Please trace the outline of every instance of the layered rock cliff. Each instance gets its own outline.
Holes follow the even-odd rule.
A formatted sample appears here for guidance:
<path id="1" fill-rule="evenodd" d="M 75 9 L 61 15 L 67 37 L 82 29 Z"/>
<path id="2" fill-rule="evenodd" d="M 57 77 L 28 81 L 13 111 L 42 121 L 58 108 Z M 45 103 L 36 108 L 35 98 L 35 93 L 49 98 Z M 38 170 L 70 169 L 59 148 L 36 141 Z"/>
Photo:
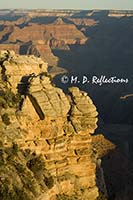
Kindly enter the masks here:
<path id="1" fill-rule="evenodd" d="M 100 174 L 97 178 L 96 173 L 97 169 L 102 169 L 93 147 L 92 142 L 93 134 L 97 126 L 97 113 L 96 108 L 88 95 L 84 92 L 75 87 L 70 88 L 66 96 L 60 88 L 54 87 L 47 72 L 47 64 L 43 62 L 40 58 L 36 58 L 32 56 L 22 56 L 16 55 L 12 52 L 8 51 L 2 51 L 0 55 L 1 73 L 0 90 L 1 94 L 0 105 L 0 112 L 1 118 L 0 122 L 1 142 L 0 153 L 1 151 L 0 182 L 1 186 L 0 193 L 3 200 L 8 200 L 19 199 L 23 200 L 27 199 L 44 200 L 74 199 L 85 200 L 96 200 L 99 195 L 100 187 L 97 183 L 98 178 L 103 183 L 102 192 L 107 196 L 104 180 L 103 170 L 99 170 Z M 15 179 L 10 175 L 12 174 L 17 178 Z"/>
<path id="2" fill-rule="evenodd" d="M 27 46 L 27 50 L 24 52 L 23 53 L 30 55 L 35 55 L 37 57 L 41 57 L 43 60 L 48 62 L 49 66 L 53 66 L 56 67 L 59 60 L 58 57 L 54 56 L 50 47 L 48 44 L 44 44 L 46 43 L 42 40 L 38 40 L 40 41 L 35 41 L 31 43 L 31 44 Z M 23 48 L 26 45 L 22 45 Z"/>
<path id="3" fill-rule="evenodd" d="M 68 24 L 64 22 L 62 18 L 56 18 L 50 23 L 41 24 L 39 23 L 33 23 L 30 17 L 26 15 L 27 16 L 24 15 L 16 20 L 10 21 L 1 21 L 0 30 L 1 28 L 0 35 L 0 49 L 2 50 L 4 49 L 13 50 L 17 53 L 24 54 L 32 54 L 38 57 L 40 57 L 45 60 L 44 61 L 48 62 L 49 66 L 56 67 L 56 66 L 60 67 L 58 61 L 59 63 L 59 59 L 53 54 L 52 49 L 58 49 L 69 50 L 69 45 L 79 45 L 85 44 L 86 40 L 87 42 L 87 37 L 79 30 L 77 28 L 74 24 Z"/>
<path id="4" fill-rule="evenodd" d="M 67 24 L 60 18 L 53 22 L 54 23 L 44 25 L 29 23 L 29 26 L 25 26 L 24 28 L 15 27 L 13 32 L 10 35 L 8 40 L 11 42 L 16 42 L 16 39 L 20 41 L 25 42 L 39 40 L 44 40 L 48 45 L 52 39 L 54 39 L 64 42 L 64 44 L 73 44 L 77 43 L 84 44 L 87 39 L 82 32 L 81 32 L 77 29 L 75 25 L 71 24 Z"/>

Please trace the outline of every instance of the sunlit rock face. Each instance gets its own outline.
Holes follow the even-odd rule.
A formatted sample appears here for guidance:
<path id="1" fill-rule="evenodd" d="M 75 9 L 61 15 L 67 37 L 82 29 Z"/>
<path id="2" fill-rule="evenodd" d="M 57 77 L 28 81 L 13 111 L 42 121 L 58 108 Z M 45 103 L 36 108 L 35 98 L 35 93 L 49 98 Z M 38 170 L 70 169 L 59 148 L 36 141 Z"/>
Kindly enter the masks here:
<path id="1" fill-rule="evenodd" d="M 57 18 L 57 20 L 56 20 L 52 23 L 44 25 L 34 24 L 33 23 L 29 24 L 30 26 L 25 27 L 22 29 L 15 27 L 8 39 L 11 42 L 15 42 L 17 37 L 17 40 L 24 42 L 34 41 L 38 40 L 42 40 L 46 42 L 44 43 L 50 44 L 53 40 L 57 42 L 53 44 L 56 45 L 62 41 L 65 44 L 77 44 L 75 43 L 79 42 L 79 44 L 84 44 L 87 39 L 83 33 L 77 29 L 75 25 L 73 24 L 69 24 L 69 25 L 62 20 L 61 18 Z"/>
<path id="2" fill-rule="evenodd" d="M 96 180 L 96 173 L 97 157 L 92 148 L 92 136 L 97 126 L 97 113 L 96 108 L 89 96 L 84 92 L 75 87 L 70 87 L 67 96 L 63 91 L 63 90 L 54 86 L 51 82 L 51 78 L 48 74 L 47 69 L 47 63 L 44 63 L 40 58 L 36 58 L 33 56 L 21 56 L 17 55 L 12 51 L 3 51 L 0 53 L 1 73 L 1 93 L 3 97 L 0 111 L 1 115 L 0 127 L 1 131 L 2 148 L 5 153 L 3 164 L 9 163 L 10 169 L 5 168 L 9 180 L 10 173 L 17 173 L 17 184 L 12 179 L 12 194 L 16 194 L 15 188 L 21 190 L 26 197 L 43 200 L 46 199 L 50 200 L 64 198 L 73 199 L 71 198 L 94 200 L 99 196 Z M 12 149 L 11 151 L 13 155 L 15 150 L 16 154 L 13 157 L 14 162 L 8 160 L 9 153 L 7 150 L 8 147 Z M 30 183 L 32 187 L 27 187 L 30 177 L 33 181 Z M 10 101 L 5 105 L 5 98 L 10 97 Z M 3 199 L 9 199 L 5 194 L 0 191 L 3 195 Z M 21 178 L 21 169 L 25 175 L 25 177 Z M 16 98 L 19 93 L 19 97 L 17 100 Z M 39 172 L 41 176 L 39 179 Z M 36 187 L 35 191 L 32 190 Z M 39 181 L 45 181 L 42 183 Z"/>

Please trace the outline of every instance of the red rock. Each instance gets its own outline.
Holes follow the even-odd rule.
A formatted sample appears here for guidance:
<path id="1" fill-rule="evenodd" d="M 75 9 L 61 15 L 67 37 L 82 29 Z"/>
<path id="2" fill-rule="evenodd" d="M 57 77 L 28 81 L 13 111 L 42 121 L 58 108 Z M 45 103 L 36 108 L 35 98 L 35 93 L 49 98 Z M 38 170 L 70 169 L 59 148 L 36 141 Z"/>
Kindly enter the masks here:
<path id="1" fill-rule="evenodd" d="M 62 41 L 66 44 L 77 44 L 75 43 L 83 44 L 85 43 L 87 39 L 82 32 L 81 32 L 77 29 L 75 25 L 71 24 L 59 23 L 59 21 L 56 22 L 51 24 L 45 25 L 31 24 L 28 26 L 21 29 L 17 27 L 16 27 L 9 37 L 9 41 L 12 42 L 16 42 L 16 40 L 22 41 L 23 42 L 27 42 L 32 41 L 41 40 L 45 41 L 46 44 L 50 44 L 50 42 L 52 39 L 56 39 L 60 41 Z"/>
<path id="2" fill-rule="evenodd" d="M 18 54 L 19 53 L 20 45 L 18 44 L 0 44 L 0 50 L 12 50 L 16 53 Z"/>
<path id="3" fill-rule="evenodd" d="M 92 26 L 97 25 L 98 21 L 93 20 L 95 19 L 81 18 L 67 18 L 71 21 L 76 25 L 88 26 Z"/>
<path id="4" fill-rule="evenodd" d="M 28 47 L 27 52 L 27 54 L 31 54 L 37 56 L 38 58 L 38 56 L 42 58 L 44 61 L 48 62 L 49 66 L 57 66 L 58 60 L 59 59 L 55 56 L 53 54 L 49 45 L 45 44 L 44 43 L 43 41 L 39 41 L 36 43 L 34 43 Z"/>

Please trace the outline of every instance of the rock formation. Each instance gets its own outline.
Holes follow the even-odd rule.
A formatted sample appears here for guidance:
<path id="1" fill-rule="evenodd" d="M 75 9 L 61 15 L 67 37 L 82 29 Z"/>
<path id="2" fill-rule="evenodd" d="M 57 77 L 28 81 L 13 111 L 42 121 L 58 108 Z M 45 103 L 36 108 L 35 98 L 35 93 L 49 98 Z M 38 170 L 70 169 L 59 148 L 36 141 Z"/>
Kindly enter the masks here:
<path id="1" fill-rule="evenodd" d="M 26 52 L 24 53 L 30 55 L 35 55 L 37 57 L 41 57 L 43 60 L 48 62 L 49 66 L 54 66 L 55 68 L 58 64 L 58 60 L 59 61 L 58 57 L 54 56 L 50 47 L 48 44 L 44 44 L 46 43 L 42 40 L 38 40 L 40 41 L 35 41 L 31 43 L 28 47 Z M 23 46 L 24 48 L 24 45 Z"/>
<path id="2" fill-rule="evenodd" d="M 125 177 L 128 168 L 127 163 L 133 160 L 132 145 L 133 147 L 132 126 L 133 118 L 132 107 L 132 81 L 133 79 L 132 66 L 133 61 L 132 56 L 132 11 L 112 11 L 90 10 L 92 11 L 56 10 L 11 10 L 0 10 L 0 50 L 13 50 L 18 54 L 34 54 L 37 58 L 33 56 L 19 56 L 10 51 L 3 51 L 0 56 L 0 134 L 2 142 L 1 149 L 4 159 L 3 169 L 7 170 L 8 177 L 16 170 L 12 166 L 12 162 L 8 162 L 8 157 L 12 156 L 13 142 L 17 143 L 20 149 L 15 156 L 20 162 L 26 172 L 31 174 L 35 182 L 35 175 L 31 169 L 29 162 L 34 156 L 38 158 L 42 154 L 41 160 L 45 161 L 49 159 L 49 145 L 55 146 L 55 138 L 49 141 L 47 138 L 55 137 L 62 134 L 66 144 L 69 141 L 65 138 L 73 139 L 72 133 L 79 136 L 81 132 L 90 133 L 95 130 L 96 117 L 93 117 L 93 108 L 88 107 L 88 111 L 92 109 L 91 116 L 86 111 L 87 104 L 82 102 L 87 102 L 85 94 L 76 88 L 71 88 L 66 96 L 61 89 L 51 85 L 51 79 L 47 71 L 47 62 L 54 75 L 61 72 L 60 68 L 54 66 L 63 67 L 73 75 L 85 75 L 91 78 L 94 74 L 100 77 L 104 72 L 107 77 L 116 76 L 130 79 L 128 84 L 109 84 L 100 86 L 88 84 L 80 85 L 80 89 L 86 91 L 93 99 L 97 107 L 102 123 L 98 123 L 97 133 L 103 133 L 105 137 L 114 142 L 119 148 L 123 155 L 121 156 L 114 145 L 101 136 L 93 136 L 89 134 L 91 141 L 88 148 L 91 147 L 92 157 L 88 158 L 91 162 L 93 158 L 96 169 L 92 172 L 98 171 L 98 180 L 102 180 L 102 184 L 97 185 L 100 191 L 106 195 L 106 187 L 108 192 L 109 198 L 112 194 L 117 196 L 116 199 L 126 199 L 127 193 L 125 188 L 125 195 L 122 194 L 123 190 Z M 47 189 L 48 181 L 53 188 L 53 184 L 58 183 L 55 177 L 51 179 L 52 175 L 48 175 L 49 169 L 45 168 L 37 185 L 42 185 L 42 189 Z M 74 195 L 73 191 L 68 197 L 67 192 L 63 193 L 59 191 L 59 193 L 47 198 L 69 199 L 73 199 L 84 194 L 80 191 Z M 11 183 L 13 180 L 8 179 L 9 191 L 17 193 L 15 182 Z M 132 168 L 128 175 L 130 187 L 130 199 L 132 200 L 132 172 Z M 69 84 L 61 84 L 58 76 L 54 82 L 66 91 Z M 27 189 L 27 179 L 23 178 L 22 182 L 25 182 L 23 191 L 29 194 L 29 189 Z M 27 149 L 30 149 L 31 155 L 27 164 Z M 38 195 L 43 193 L 41 189 L 38 189 Z M 35 199 L 36 197 L 30 193 L 30 198 Z M 54 165 L 58 161 L 54 156 Z M 104 174 L 106 186 L 104 188 L 104 178 L 102 174 Z M 53 156 L 58 154 L 53 149 Z M 46 185 L 43 185 L 43 176 L 45 180 Z M 126 167 L 122 169 L 123 162 Z M 15 200 L 15 195 L 10 197 Z M 68 151 L 68 147 L 62 147 Z M 104 173 L 102 171 L 101 165 L 103 166 Z M 45 191 L 46 196 L 50 195 Z M 6 162 L 10 165 L 6 167 Z M 17 179 L 22 178 L 20 175 Z M 64 183 L 63 187 L 67 186 Z M 113 195 L 112 199 L 116 198 Z M 24 199 L 29 198 L 25 196 Z M 114 149 L 109 153 L 112 148 Z M 77 187 L 73 190 L 76 191 Z M 43 58 L 43 61 L 39 58 Z M 98 156 L 98 159 L 94 158 Z"/>
<path id="3" fill-rule="evenodd" d="M 64 42 L 64 44 L 74 44 L 78 42 L 81 44 L 85 43 L 85 42 L 87 39 L 82 32 L 81 32 L 77 29 L 75 25 L 71 24 L 66 24 L 61 20 L 57 20 L 56 22 L 46 25 L 32 24 L 32 23 L 25 27 L 21 29 L 17 27 L 14 28 L 14 30 L 9 37 L 9 41 L 12 42 L 16 42 L 16 39 L 21 40 L 19 41 L 25 42 L 39 40 L 44 40 L 47 44 L 50 43 L 51 39 L 55 38 L 56 39 L 60 41 L 60 40 Z"/>
<path id="4" fill-rule="evenodd" d="M 38 57 L 42 56 L 40 57 L 45 60 L 44 61 L 48 62 L 49 66 L 60 67 L 58 64 L 59 59 L 53 54 L 52 49 L 60 49 L 69 50 L 69 45 L 75 45 L 84 44 L 85 43 L 87 39 L 83 33 L 79 30 L 77 28 L 74 24 L 68 24 L 64 22 L 62 18 L 57 18 L 57 20 L 55 16 L 55 21 L 52 23 L 45 24 L 31 23 L 33 21 L 29 21 L 33 18 L 28 15 L 23 15 L 25 16 L 20 17 L 16 20 L 8 21 L 1 21 L 0 42 L 0 49 L 2 50 L 4 49 L 13 50 L 17 53 L 24 54 L 32 54 Z"/>
<path id="5" fill-rule="evenodd" d="M 93 26 L 97 25 L 98 21 L 93 20 L 95 19 L 83 18 L 67 18 L 75 24 L 75 25 L 80 26 L 89 26 L 87 27 L 92 26 Z"/>
<path id="6" fill-rule="evenodd" d="M 17 198 L 22 200 L 27 199 L 43 200 L 64 199 L 96 200 L 99 194 L 99 190 L 96 182 L 97 156 L 93 151 L 92 140 L 93 136 L 92 136 L 97 126 L 97 111 L 92 101 L 87 94 L 75 87 L 69 89 L 68 95 L 65 95 L 61 89 L 54 86 L 53 85 L 47 72 L 47 63 L 44 63 L 40 58 L 36 58 L 33 56 L 20 56 L 8 51 L 2 51 L 0 55 L 1 71 L 1 91 L 2 97 L 0 100 L 0 108 L 1 120 L 0 122 L 1 136 L 2 167 L 6 166 L 4 172 L 6 175 L 6 179 L 0 167 L 0 175 L 3 177 L 0 183 L 2 186 L 0 193 L 4 200 L 9 199 L 10 193 L 11 190 L 12 195 L 10 199 L 14 198 L 18 190 L 23 196 Z M 11 173 L 16 174 L 17 181 L 16 184 L 10 176 Z M 9 185 L 6 192 L 6 180 Z M 4 101 L 10 97 L 10 101 Z M 101 180 L 105 180 L 103 174 Z M 19 93 L 19 99 L 16 98 Z"/>
<path id="7" fill-rule="evenodd" d="M 10 88 L 15 91 L 17 90 L 18 83 L 22 80 L 20 79 L 25 79 L 33 73 L 37 75 L 39 73 L 48 71 L 47 70 L 47 64 L 43 62 L 41 58 L 37 58 L 33 56 L 21 56 L 21 57 L 17 55 L 12 51 L 2 51 L 0 56 L 1 68 L 1 75 L 2 79 L 8 82 Z M 30 66 L 29 64 L 30 62 Z"/>
<path id="8" fill-rule="evenodd" d="M 17 54 L 19 54 L 20 49 L 20 45 L 18 44 L 0 44 L 0 51 L 4 50 L 8 50 L 12 51 L 12 50 Z"/>

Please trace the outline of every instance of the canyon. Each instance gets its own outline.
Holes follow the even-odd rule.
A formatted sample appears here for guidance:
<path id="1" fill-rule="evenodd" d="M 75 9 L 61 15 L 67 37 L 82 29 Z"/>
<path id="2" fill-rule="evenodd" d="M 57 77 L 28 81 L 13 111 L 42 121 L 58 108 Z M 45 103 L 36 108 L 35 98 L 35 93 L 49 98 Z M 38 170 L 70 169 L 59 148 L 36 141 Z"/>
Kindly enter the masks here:
<path id="1" fill-rule="evenodd" d="M 1 171 L 5 169 L 3 173 L 7 173 L 7 179 L 2 179 L 1 184 L 4 192 L 6 189 L 6 180 L 10 186 L 7 190 L 12 191 L 14 200 L 17 193 L 24 195 L 23 199 L 30 198 L 40 200 L 46 199 L 50 200 L 59 199 L 77 199 L 92 200 L 105 198 L 111 200 L 132 200 L 132 185 L 133 175 L 132 171 L 133 151 L 132 145 L 133 141 L 132 133 L 133 129 L 133 79 L 132 66 L 133 62 L 132 49 L 132 30 L 133 15 L 132 11 L 122 11 L 92 10 L 88 11 L 72 10 L 0 10 L 0 50 L 2 50 L 0 55 L 1 75 L 0 85 L 1 91 L 0 105 L 1 119 L 0 126 L 1 138 L 2 166 Z M 71 76 L 78 76 L 81 80 L 84 75 L 91 79 L 94 76 L 100 77 L 100 76 L 124 78 L 130 81 L 126 84 L 104 84 L 101 86 L 93 84 L 76 84 L 69 81 L 65 84 L 61 81 L 64 74 L 70 80 Z M 18 187 L 13 180 L 9 178 L 13 172 L 17 175 Z M 7 200 L 11 194 L 7 194 L 2 200 Z M 17 169 L 15 162 L 20 164 L 20 169 Z M 45 166 L 37 173 L 35 169 L 40 169 L 42 165 Z M 23 179 L 21 170 L 26 172 Z M 29 176 L 34 181 L 29 182 Z M 13 156 L 13 163 L 9 158 Z M 1 189 L 0 194 L 4 194 Z M 14 147 L 16 151 L 14 155 Z M 23 188 L 22 192 L 19 188 Z"/>

